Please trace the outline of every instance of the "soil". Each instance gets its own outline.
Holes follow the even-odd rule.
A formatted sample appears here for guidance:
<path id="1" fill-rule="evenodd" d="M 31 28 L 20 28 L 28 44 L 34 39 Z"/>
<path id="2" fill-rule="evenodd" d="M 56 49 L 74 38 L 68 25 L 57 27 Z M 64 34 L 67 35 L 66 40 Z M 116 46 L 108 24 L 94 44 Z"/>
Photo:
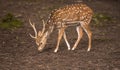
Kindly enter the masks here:
<path id="1" fill-rule="evenodd" d="M 0 18 L 1 18 L 7 13 L 12 13 L 24 23 L 24 25 L 20 28 L 14 30 L 10 30 L 0 29 L 0 70 L 120 70 L 120 37 L 119 39 L 120 31 L 120 26 L 119 22 L 120 14 L 120 1 L 118 0 L 84 0 L 84 4 L 85 3 L 93 9 L 95 13 L 103 13 L 108 15 L 112 17 L 112 21 L 105 22 L 101 22 L 102 26 L 98 26 L 92 25 L 95 23 L 91 23 L 91 29 L 93 33 L 92 42 L 92 48 L 90 52 L 87 52 L 88 40 L 87 36 L 84 32 L 84 35 L 77 48 L 73 51 L 68 51 L 65 43 L 63 39 L 62 42 L 61 40 L 60 47 L 57 53 L 53 52 L 55 48 L 57 39 L 57 30 L 56 30 L 51 34 L 46 46 L 42 52 L 37 51 L 37 45 L 36 45 L 34 40 L 29 36 L 29 33 L 35 34 L 28 22 L 28 19 L 31 19 L 32 22 L 36 23 L 36 28 L 39 30 L 43 29 L 42 28 L 42 24 L 41 19 L 43 19 L 47 20 L 47 18 L 52 10 L 69 4 L 79 3 L 81 1 L 79 0 L 6 0 L 0 0 Z M 67 36 L 72 47 L 77 38 L 77 34 L 74 27 L 71 27 L 66 30 L 67 34 Z"/>

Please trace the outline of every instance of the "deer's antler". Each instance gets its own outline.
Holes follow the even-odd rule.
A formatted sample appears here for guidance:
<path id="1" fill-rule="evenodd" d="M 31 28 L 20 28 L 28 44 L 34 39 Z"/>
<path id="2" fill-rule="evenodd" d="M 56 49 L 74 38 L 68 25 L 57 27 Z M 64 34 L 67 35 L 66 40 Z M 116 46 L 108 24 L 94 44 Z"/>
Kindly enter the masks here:
<path id="1" fill-rule="evenodd" d="M 43 25 L 42 33 L 40 34 L 43 34 L 45 30 L 45 24 L 44 20 L 42 20 L 43 24 Z"/>
<path id="2" fill-rule="evenodd" d="M 29 34 L 31 37 L 36 39 L 37 37 L 37 31 L 35 27 L 35 25 L 34 23 L 32 24 L 29 18 L 29 22 L 33 29 L 35 33 L 35 36 L 34 36 L 30 34 Z"/>

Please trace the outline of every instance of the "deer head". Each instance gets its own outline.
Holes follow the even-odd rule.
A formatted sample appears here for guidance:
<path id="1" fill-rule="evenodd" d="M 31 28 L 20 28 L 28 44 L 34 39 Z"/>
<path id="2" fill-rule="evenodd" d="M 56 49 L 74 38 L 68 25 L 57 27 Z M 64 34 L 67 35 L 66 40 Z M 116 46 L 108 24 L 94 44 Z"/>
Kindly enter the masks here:
<path id="1" fill-rule="evenodd" d="M 31 37 L 32 38 L 36 41 L 36 43 L 38 46 L 38 50 L 41 51 L 42 51 L 42 50 L 45 46 L 47 40 L 46 36 L 47 38 L 47 31 L 45 34 L 45 24 L 44 20 L 42 20 L 43 24 L 43 28 L 42 31 L 38 31 L 38 34 L 36 29 L 35 26 L 34 22 L 33 25 L 29 19 L 29 22 L 33 29 L 35 33 L 35 36 L 34 36 L 30 34 L 29 34 Z"/>

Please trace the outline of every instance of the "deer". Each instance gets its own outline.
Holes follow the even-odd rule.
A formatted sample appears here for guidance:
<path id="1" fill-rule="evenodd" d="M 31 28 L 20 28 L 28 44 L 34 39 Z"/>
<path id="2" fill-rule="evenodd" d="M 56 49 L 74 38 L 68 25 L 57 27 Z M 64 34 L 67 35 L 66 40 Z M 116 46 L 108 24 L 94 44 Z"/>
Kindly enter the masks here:
<path id="1" fill-rule="evenodd" d="M 46 44 L 47 40 L 52 32 L 54 31 L 52 30 L 56 30 L 54 29 L 58 30 L 58 37 L 56 47 L 54 51 L 56 53 L 58 51 L 60 42 L 62 38 L 63 37 L 69 50 L 75 50 L 78 45 L 80 41 L 83 36 L 83 32 L 84 30 L 88 37 L 88 47 L 87 51 L 90 51 L 91 47 L 92 35 L 92 30 L 91 32 L 90 27 L 89 25 L 93 15 L 93 11 L 90 7 L 83 3 L 79 3 L 79 4 L 66 5 L 66 6 L 56 9 L 53 11 L 51 13 L 48 19 L 47 18 L 47 22 L 46 22 L 43 20 L 42 19 L 43 25 L 43 29 L 37 32 L 35 25 L 35 23 L 32 23 L 30 19 L 29 18 L 29 22 L 33 29 L 35 33 L 35 36 L 34 36 L 30 34 L 31 37 L 35 40 L 38 47 L 38 50 L 41 51 L 42 51 Z M 66 32 L 65 33 L 66 28 L 70 27 L 71 26 L 75 26 L 76 28 L 77 34 L 78 36 L 76 41 L 72 48 L 72 49 L 71 48 L 71 47 L 67 39 Z"/>

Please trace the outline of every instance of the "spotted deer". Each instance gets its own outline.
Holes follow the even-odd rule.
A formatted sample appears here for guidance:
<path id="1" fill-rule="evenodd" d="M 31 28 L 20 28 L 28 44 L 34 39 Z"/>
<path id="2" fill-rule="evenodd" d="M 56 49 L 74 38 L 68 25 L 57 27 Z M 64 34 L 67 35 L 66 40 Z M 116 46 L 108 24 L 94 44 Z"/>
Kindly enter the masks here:
<path id="1" fill-rule="evenodd" d="M 78 45 L 79 42 L 83 35 L 83 29 L 86 32 L 89 40 L 88 47 L 87 51 L 90 51 L 91 47 L 91 40 L 92 32 L 90 31 L 89 24 L 92 18 L 93 13 L 92 9 L 87 6 L 86 4 L 81 3 L 79 4 L 74 4 L 65 6 L 53 11 L 50 15 L 50 16 L 47 21 L 48 22 L 44 22 L 44 19 L 43 22 L 43 28 L 42 30 L 37 32 L 36 27 L 35 29 L 35 24 L 32 24 L 30 20 L 29 21 L 30 24 L 34 30 L 35 34 L 35 36 L 34 36 L 30 34 L 31 37 L 35 39 L 36 43 L 38 46 L 38 50 L 41 51 L 42 51 L 42 50 L 45 46 L 46 43 L 49 36 L 53 31 L 55 29 L 59 30 L 58 31 L 58 38 L 56 47 L 54 51 L 55 52 L 57 52 L 59 48 L 59 45 L 62 37 L 63 37 L 67 45 L 69 51 L 71 49 L 72 50 L 76 50 L 75 49 Z M 66 28 L 70 26 L 75 26 L 76 28 L 76 29 L 78 36 L 76 41 L 72 48 L 72 49 L 70 48 L 70 44 L 68 42 L 67 37 L 65 31 Z"/>

